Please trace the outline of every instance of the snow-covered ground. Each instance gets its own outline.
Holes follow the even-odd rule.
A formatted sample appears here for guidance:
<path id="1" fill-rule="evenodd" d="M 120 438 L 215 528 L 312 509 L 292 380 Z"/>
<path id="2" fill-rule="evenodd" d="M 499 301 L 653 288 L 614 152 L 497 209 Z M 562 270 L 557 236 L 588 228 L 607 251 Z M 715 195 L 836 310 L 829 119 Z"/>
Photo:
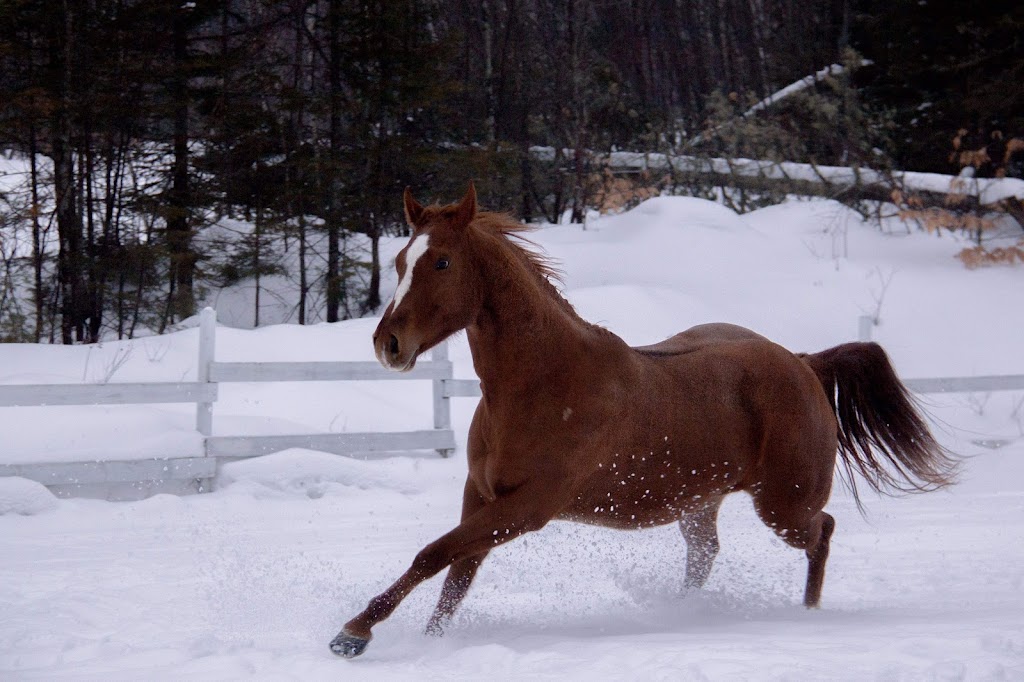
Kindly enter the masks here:
<path id="1" fill-rule="evenodd" d="M 331 655 L 326 645 L 342 624 L 403 571 L 419 548 L 453 526 L 458 516 L 465 466 L 462 449 L 474 401 L 460 398 L 452 415 L 461 451 L 444 461 L 429 453 L 366 462 L 297 450 L 224 466 L 215 493 L 181 498 L 161 495 L 137 503 L 54 498 L 24 481 L 0 480 L 0 679 L 524 679 L 1024 679 L 1024 393 L 924 397 L 941 441 L 967 457 L 961 484 L 946 491 L 900 499 L 866 497 L 866 520 L 841 489 L 828 506 L 838 522 L 820 611 L 800 607 L 806 561 L 763 528 L 743 495 L 728 499 L 721 513 L 722 551 L 703 593 L 682 595 L 684 543 L 674 527 L 632 533 L 555 523 L 492 554 L 444 640 L 420 634 L 439 591 L 440 576 L 422 586 L 383 624 L 364 657 L 348 662 Z M 795 202 L 738 217 L 720 206 L 692 199 L 660 198 L 620 216 L 540 230 L 535 240 L 564 263 L 566 294 L 582 314 L 640 345 L 693 325 L 717 319 L 747 325 L 795 350 L 818 350 L 853 338 L 859 315 L 881 313 L 874 332 L 905 377 L 1024 373 L 1024 276 L 1018 267 L 967 271 L 952 257 L 963 243 L 889 225 L 884 234 L 832 202 Z M 430 426 L 429 386 L 416 381 L 372 384 L 223 384 L 214 422 L 220 434 L 414 429 Z M 189 405 L 0 409 L 1 463 L 196 454 L 200 450 Z M 195 329 L 166 336 L 88 348 L 0 346 L 0 383 L 179 380 L 195 376 Z M 328 325 L 218 331 L 218 360 L 372 359 L 369 338 L 375 319 Z M 473 376 L 464 336 L 452 344 L 457 376 Z M 384 245 L 392 256 L 402 243 Z"/>

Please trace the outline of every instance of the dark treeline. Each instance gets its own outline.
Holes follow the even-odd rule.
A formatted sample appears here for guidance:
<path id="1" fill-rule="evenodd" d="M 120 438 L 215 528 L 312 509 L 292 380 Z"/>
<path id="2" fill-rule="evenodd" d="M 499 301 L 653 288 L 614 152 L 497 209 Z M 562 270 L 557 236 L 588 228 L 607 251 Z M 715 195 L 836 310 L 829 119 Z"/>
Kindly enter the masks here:
<path id="1" fill-rule="evenodd" d="M 0 150 L 21 170 L 0 184 L 0 254 L 4 259 L 0 339 L 73 343 L 162 331 L 192 315 L 205 289 L 255 279 L 255 324 L 259 324 L 260 278 L 287 272 L 296 279 L 295 321 L 337 320 L 375 312 L 381 304 L 379 238 L 402 232 L 400 191 L 411 184 L 428 199 L 457 197 L 473 177 L 486 206 L 513 210 L 525 220 L 582 220 L 602 176 L 590 153 L 621 149 L 750 156 L 860 165 L 894 162 L 905 168 L 954 172 L 953 139 L 964 150 L 986 148 L 1022 132 L 1022 10 L 1013 3 L 883 2 L 872 0 L 636 0 L 589 2 L 581 0 L 0 0 Z M 863 55 L 871 64 L 753 117 L 771 125 L 723 133 L 754 102 L 830 64 L 861 65 Z M 997 163 L 994 172 L 1021 172 Z"/>

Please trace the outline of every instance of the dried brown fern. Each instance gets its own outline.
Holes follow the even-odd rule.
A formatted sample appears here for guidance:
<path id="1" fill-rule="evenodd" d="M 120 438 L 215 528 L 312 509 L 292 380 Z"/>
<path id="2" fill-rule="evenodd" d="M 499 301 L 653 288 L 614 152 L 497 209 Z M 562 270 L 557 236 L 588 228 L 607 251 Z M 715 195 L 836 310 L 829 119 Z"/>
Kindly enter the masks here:
<path id="1" fill-rule="evenodd" d="M 997 247 L 990 249 L 980 245 L 962 250 L 957 256 L 968 269 L 997 265 L 1007 265 L 1024 264 L 1024 239 L 1009 247 Z"/>
<path id="2" fill-rule="evenodd" d="M 591 174 L 589 179 L 593 188 L 593 206 L 602 214 L 613 213 L 628 209 L 650 198 L 658 196 L 666 186 L 667 178 L 654 178 L 648 170 L 643 170 L 630 176 L 614 173 L 608 165 L 599 172 Z"/>

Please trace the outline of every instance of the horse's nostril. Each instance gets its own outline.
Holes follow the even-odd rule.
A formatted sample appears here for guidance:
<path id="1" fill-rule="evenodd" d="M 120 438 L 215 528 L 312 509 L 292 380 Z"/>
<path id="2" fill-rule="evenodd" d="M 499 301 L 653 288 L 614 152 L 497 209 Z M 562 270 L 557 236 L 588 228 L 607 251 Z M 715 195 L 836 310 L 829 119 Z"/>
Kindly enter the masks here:
<path id="1" fill-rule="evenodd" d="M 393 333 L 390 337 L 388 349 L 392 355 L 397 355 L 399 351 L 399 342 L 396 336 Z"/>

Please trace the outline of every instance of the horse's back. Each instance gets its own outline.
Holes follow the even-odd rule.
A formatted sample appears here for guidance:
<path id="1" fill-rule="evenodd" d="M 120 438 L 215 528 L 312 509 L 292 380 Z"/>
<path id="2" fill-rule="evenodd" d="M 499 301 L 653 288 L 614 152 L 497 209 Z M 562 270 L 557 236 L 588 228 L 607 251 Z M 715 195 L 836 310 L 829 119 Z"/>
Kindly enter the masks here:
<path id="1" fill-rule="evenodd" d="M 633 348 L 644 355 L 657 356 L 680 355 L 700 350 L 715 344 L 742 341 L 759 341 L 771 343 L 768 339 L 750 330 L 740 326 L 726 323 L 710 323 L 696 326 L 658 343 Z"/>
<path id="2" fill-rule="evenodd" d="M 696 326 L 656 344 L 633 348 L 640 355 L 648 377 L 661 376 L 669 383 L 684 377 L 689 380 L 675 384 L 680 387 L 700 385 L 702 391 L 722 392 L 741 398 L 743 403 L 749 406 L 757 405 L 765 411 L 777 411 L 780 401 L 799 402 L 816 417 L 824 411 L 826 423 L 831 410 L 817 374 L 801 357 L 763 336 L 743 327 L 724 323 L 713 323 Z M 789 404 L 786 411 L 792 412 L 794 406 Z"/>

